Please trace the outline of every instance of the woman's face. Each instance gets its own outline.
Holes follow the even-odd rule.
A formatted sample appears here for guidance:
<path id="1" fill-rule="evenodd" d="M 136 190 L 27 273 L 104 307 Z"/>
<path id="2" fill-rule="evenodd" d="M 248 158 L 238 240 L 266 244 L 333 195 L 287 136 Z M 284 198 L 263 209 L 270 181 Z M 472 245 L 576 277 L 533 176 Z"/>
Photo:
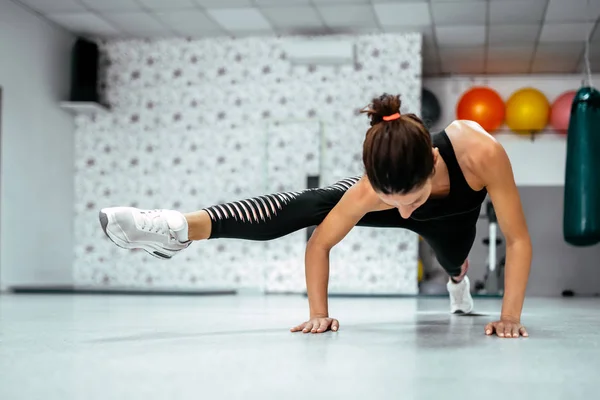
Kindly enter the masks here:
<path id="1" fill-rule="evenodd" d="M 400 214 L 404 219 L 408 219 L 414 211 L 424 203 L 426 202 L 430 195 L 432 190 L 431 177 L 419 188 L 405 194 L 393 194 L 389 195 L 378 193 L 379 198 L 385 203 L 393 207 L 397 208 Z"/>

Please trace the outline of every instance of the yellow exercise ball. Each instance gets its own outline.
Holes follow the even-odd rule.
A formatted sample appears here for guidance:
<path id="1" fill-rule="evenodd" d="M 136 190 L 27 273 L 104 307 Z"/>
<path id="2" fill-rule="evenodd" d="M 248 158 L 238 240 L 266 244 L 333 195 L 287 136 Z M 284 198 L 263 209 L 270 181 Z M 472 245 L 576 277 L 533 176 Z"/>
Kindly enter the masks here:
<path id="1" fill-rule="evenodd" d="M 506 103 L 506 112 L 505 121 L 508 127 L 515 132 L 521 134 L 529 134 L 541 131 L 545 128 L 549 120 L 550 110 L 550 106 L 549 102 L 544 94 L 538 90 L 533 88 L 523 88 L 513 93 Z"/>

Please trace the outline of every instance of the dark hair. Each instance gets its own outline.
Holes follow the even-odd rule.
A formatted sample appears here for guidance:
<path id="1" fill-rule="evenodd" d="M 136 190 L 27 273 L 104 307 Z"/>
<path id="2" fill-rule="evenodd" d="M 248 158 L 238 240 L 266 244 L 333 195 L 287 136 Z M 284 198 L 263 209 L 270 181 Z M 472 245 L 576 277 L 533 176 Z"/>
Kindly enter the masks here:
<path id="1" fill-rule="evenodd" d="M 372 100 L 372 103 L 361 111 L 369 116 L 371 128 L 367 131 L 363 146 L 363 162 L 366 174 L 373 188 L 378 192 L 385 194 L 404 194 L 421 187 L 434 172 L 434 163 L 431 138 L 421 119 L 413 114 L 403 114 L 398 119 L 386 121 L 382 117 L 400 113 L 401 100 L 399 95 L 384 94 Z"/>

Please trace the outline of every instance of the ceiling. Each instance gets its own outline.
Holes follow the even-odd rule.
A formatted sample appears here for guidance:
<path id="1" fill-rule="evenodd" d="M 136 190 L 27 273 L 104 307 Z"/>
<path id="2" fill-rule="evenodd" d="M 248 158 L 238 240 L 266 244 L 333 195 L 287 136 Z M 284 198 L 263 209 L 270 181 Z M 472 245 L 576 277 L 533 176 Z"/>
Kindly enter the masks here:
<path id="1" fill-rule="evenodd" d="M 421 32 L 423 36 L 423 71 L 426 76 L 457 74 L 577 73 L 582 71 L 586 37 L 590 40 L 589 52 L 592 70 L 600 73 L 600 0 L 130 0 L 14 0 L 33 11 L 77 34 L 107 38 L 149 37 L 154 38 L 182 36 L 193 37 L 268 35 L 397 32 Z"/>

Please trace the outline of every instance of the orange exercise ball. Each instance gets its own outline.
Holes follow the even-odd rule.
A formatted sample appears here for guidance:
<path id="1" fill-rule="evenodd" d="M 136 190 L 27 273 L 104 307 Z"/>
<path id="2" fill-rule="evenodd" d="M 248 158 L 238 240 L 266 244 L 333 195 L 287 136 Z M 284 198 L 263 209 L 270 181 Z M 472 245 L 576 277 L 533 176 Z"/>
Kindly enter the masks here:
<path id="1" fill-rule="evenodd" d="M 506 122 L 509 128 L 516 133 L 523 134 L 530 134 L 538 132 L 544 129 L 548 123 L 550 114 L 550 103 L 544 94 L 538 90 L 533 88 L 528 87 L 519 90 L 513 93 L 508 100 L 506 104 Z"/>
<path id="2" fill-rule="evenodd" d="M 499 128 L 503 123 L 505 111 L 505 106 L 503 100 L 497 92 L 487 87 L 474 87 L 463 94 L 458 103 L 457 108 L 457 118 L 474 121 L 480 124 L 484 129 L 490 133 Z"/>

